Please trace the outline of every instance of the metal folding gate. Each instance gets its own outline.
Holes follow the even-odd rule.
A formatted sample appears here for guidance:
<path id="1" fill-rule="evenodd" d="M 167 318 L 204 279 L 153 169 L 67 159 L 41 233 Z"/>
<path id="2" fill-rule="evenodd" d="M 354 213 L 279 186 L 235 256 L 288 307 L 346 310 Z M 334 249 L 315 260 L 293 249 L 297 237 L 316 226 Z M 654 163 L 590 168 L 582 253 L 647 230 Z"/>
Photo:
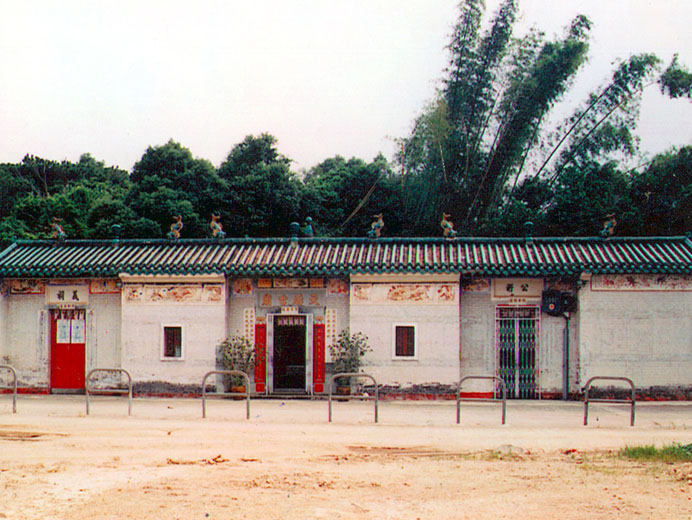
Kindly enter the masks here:
<path id="1" fill-rule="evenodd" d="M 512 307 L 497 306 L 496 314 L 497 374 L 506 382 L 508 398 L 531 399 L 539 398 L 539 376 L 538 355 L 540 310 L 539 306 Z"/>

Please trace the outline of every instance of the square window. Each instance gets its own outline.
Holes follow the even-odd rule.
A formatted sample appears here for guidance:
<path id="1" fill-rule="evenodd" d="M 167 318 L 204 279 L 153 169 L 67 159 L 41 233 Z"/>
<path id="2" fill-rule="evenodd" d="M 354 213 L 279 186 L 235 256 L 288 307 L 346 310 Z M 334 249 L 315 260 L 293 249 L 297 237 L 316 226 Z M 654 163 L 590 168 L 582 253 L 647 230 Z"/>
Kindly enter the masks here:
<path id="1" fill-rule="evenodd" d="M 178 326 L 163 326 L 163 358 L 168 359 L 182 359 L 182 327 Z"/>
<path id="2" fill-rule="evenodd" d="M 395 357 L 399 357 L 414 358 L 416 355 L 415 347 L 416 343 L 415 338 L 415 325 L 395 325 Z"/>

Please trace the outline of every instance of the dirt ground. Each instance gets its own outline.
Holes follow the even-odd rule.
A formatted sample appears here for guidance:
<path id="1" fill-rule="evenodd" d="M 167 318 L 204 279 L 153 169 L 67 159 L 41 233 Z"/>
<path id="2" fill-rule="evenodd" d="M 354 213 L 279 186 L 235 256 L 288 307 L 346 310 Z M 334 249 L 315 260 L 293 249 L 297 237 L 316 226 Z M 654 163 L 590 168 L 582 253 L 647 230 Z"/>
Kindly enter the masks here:
<path id="1" fill-rule="evenodd" d="M 223 400 L 208 401 L 206 419 L 201 419 L 201 399 L 135 399 L 130 417 L 124 398 L 93 397 L 90 416 L 85 415 L 84 396 L 20 396 L 17 414 L 11 414 L 11 398 L 3 395 L 0 399 L 0 517 L 16 520 L 148 519 L 520 519 L 524 518 L 597 519 L 627 518 L 692 519 L 692 464 L 641 463 L 622 460 L 614 455 L 624 445 L 692 443 L 692 403 L 638 403 L 635 427 L 629 427 L 629 408 L 621 405 L 591 405 L 588 426 L 583 426 L 583 405 L 577 402 L 508 402 L 507 425 L 500 425 L 500 407 L 491 403 L 463 404 L 461 425 L 456 424 L 455 402 L 380 402 L 379 423 L 373 423 L 373 402 L 334 402 L 333 421 L 329 423 L 326 401 L 252 400 L 250 421 L 245 419 L 245 402 Z"/>

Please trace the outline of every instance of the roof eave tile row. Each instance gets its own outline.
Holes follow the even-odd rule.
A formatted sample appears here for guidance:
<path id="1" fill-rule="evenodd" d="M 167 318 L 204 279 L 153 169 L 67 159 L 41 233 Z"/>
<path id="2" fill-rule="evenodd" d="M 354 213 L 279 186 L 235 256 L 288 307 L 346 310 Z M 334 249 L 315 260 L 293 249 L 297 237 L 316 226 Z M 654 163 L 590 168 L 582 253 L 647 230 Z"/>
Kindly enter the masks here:
<path id="1" fill-rule="evenodd" d="M 134 274 L 191 275 L 222 274 L 232 276 L 269 276 L 344 275 L 352 273 L 458 273 L 483 276 L 574 276 L 586 272 L 597 274 L 651 273 L 656 274 L 692 274 L 692 242 L 689 237 L 633 237 L 604 239 L 598 238 L 459 238 L 451 240 L 434 238 L 390 238 L 373 240 L 356 238 L 180 240 L 62 241 L 19 241 L 0 253 L 0 277 L 99 277 L 116 276 L 121 273 Z"/>

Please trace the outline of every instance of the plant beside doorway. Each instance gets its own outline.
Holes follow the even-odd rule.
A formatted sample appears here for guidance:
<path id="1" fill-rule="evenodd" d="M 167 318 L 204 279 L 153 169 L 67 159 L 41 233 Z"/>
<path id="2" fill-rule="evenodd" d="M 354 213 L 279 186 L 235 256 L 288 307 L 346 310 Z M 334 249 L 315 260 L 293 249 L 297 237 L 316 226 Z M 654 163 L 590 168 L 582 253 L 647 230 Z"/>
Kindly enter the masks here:
<path id="1" fill-rule="evenodd" d="M 368 337 L 361 332 L 351 334 L 349 329 L 344 329 L 339 334 L 336 341 L 329 346 L 330 353 L 332 358 L 334 373 L 354 373 L 359 372 L 362 365 L 362 360 L 366 353 L 373 350 L 368 343 Z M 338 394 L 341 388 L 349 389 L 340 391 L 350 393 L 350 382 L 349 378 L 336 378 Z"/>
<path id="2" fill-rule="evenodd" d="M 235 370 L 245 372 L 249 377 L 254 366 L 255 354 L 255 349 L 253 344 L 244 336 L 237 334 L 233 334 L 226 338 L 217 345 L 217 358 L 223 370 Z M 230 375 L 226 375 L 224 378 L 225 391 L 232 391 L 245 392 L 245 381 L 242 376 Z"/>

